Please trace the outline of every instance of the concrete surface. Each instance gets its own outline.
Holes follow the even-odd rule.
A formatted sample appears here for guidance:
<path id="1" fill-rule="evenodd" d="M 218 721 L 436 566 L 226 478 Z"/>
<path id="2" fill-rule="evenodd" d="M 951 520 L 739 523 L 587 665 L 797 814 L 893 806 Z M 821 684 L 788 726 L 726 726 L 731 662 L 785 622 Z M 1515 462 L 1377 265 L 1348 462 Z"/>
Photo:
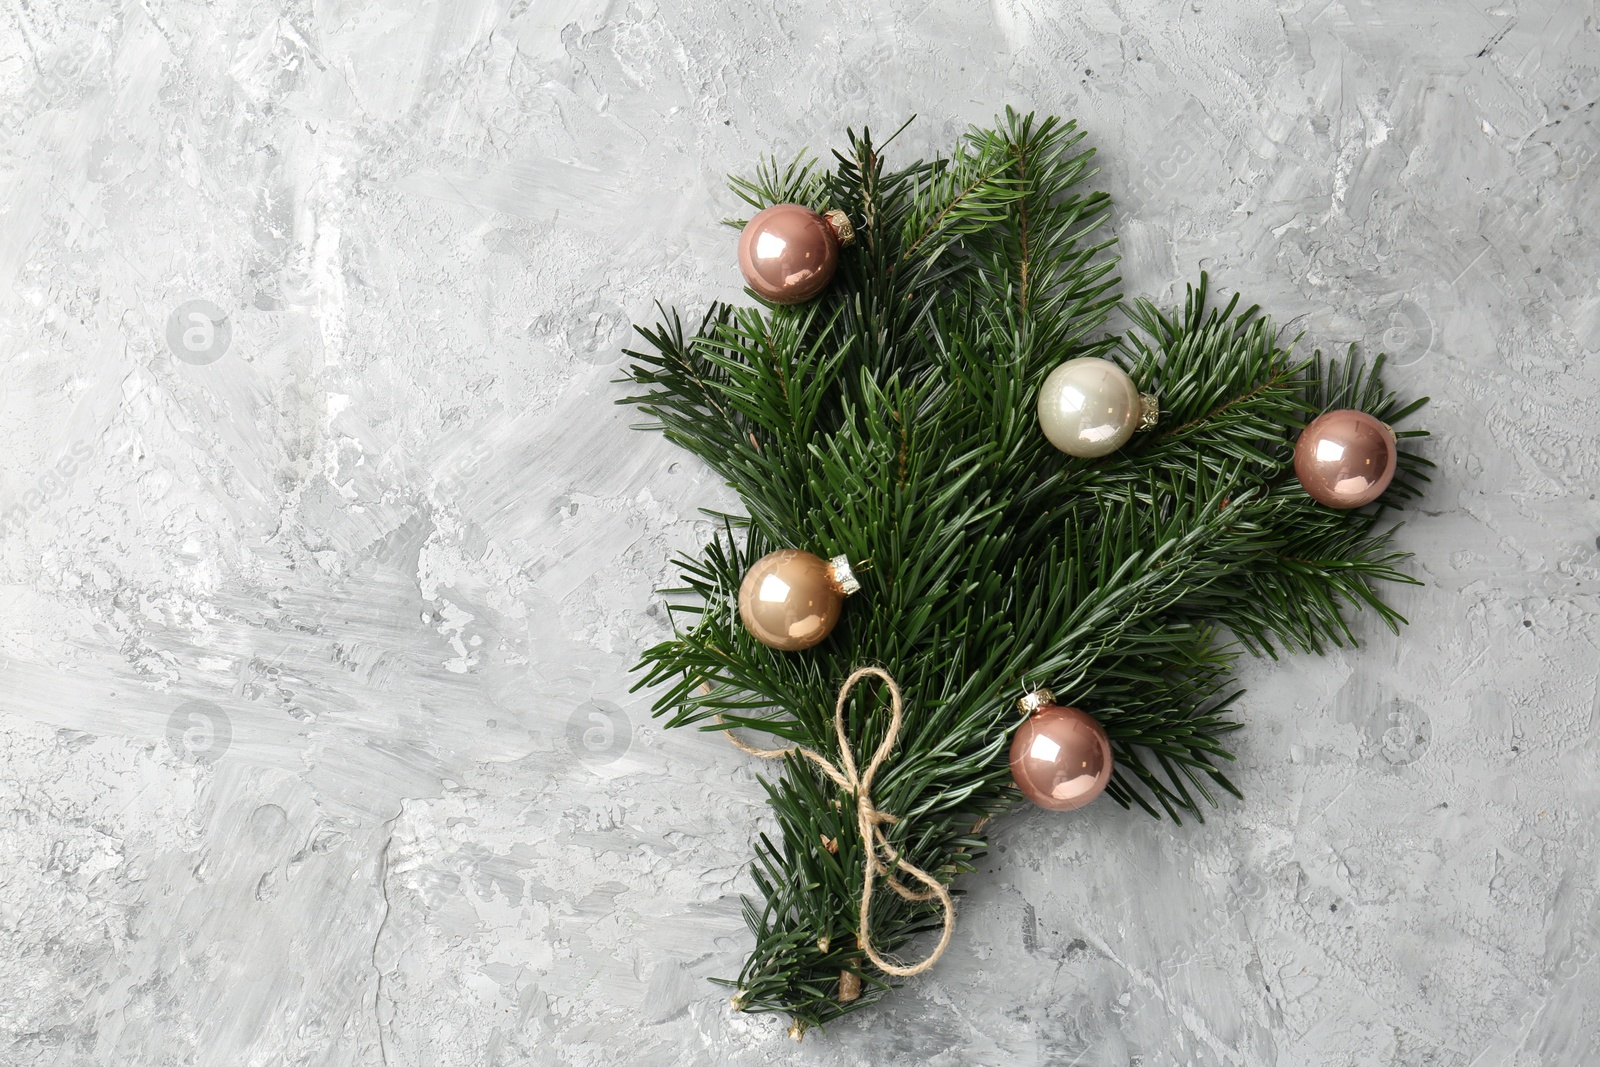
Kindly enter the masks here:
<path id="1" fill-rule="evenodd" d="M 0 1064 L 853 1064 L 1582 1065 L 1600 1061 L 1600 745 L 1597 740 L 1600 219 L 1600 34 L 1594 2 L 1193 2 L 626 3 L 514 0 L 38 4 L 11 0 L 0 31 L 0 456 Z M 620 343 L 655 298 L 691 307 L 739 293 L 724 172 L 919 113 L 902 150 L 921 153 L 1009 103 L 1078 116 L 1101 151 L 1131 292 L 1171 296 L 1202 267 L 1323 343 L 1388 347 L 1406 390 L 1431 393 L 1437 482 L 1402 538 L 1427 586 L 1399 596 L 1414 625 L 1398 639 L 1363 618 L 1360 652 L 1250 667 L 1237 777 L 1249 797 L 1183 829 L 1114 808 L 1012 817 L 962 908 L 958 943 L 936 970 L 883 1007 L 792 1046 L 779 1019 L 736 1016 L 707 977 L 735 975 L 748 943 L 736 906 L 764 805 L 749 762 L 716 738 L 661 730 L 627 688 L 635 654 L 666 631 L 652 588 L 708 533 L 696 509 L 728 498 L 703 470 L 614 408 Z"/>

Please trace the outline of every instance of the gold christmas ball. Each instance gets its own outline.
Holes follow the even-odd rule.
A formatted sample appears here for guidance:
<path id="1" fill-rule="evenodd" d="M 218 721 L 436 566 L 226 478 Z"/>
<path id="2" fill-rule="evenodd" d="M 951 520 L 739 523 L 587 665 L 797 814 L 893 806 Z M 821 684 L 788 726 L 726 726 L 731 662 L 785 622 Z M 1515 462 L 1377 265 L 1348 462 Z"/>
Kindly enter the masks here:
<path id="1" fill-rule="evenodd" d="M 1397 470 L 1397 442 L 1391 428 L 1370 414 L 1349 408 L 1325 413 L 1309 424 L 1297 440 L 1294 456 L 1295 473 L 1307 493 L 1320 503 L 1335 509 L 1353 509 L 1372 502 L 1388 488 Z"/>
<path id="2" fill-rule="evenodd" d="M 1036 405 L 1042 431 L 1056 448 L 1073 456 L 1089 458 L 1104 456 L 1124 446 L 1137 429 L 1153 427 L 1156 420 L 1156 398 L 1141 393 L 1127 373 L 1115 363 L 1104 359 L 1087 357 L 1066 361 L 1049 374 L 1042 385 Z"/>
<path id="3" fill-rule="evenodd" d="M 1017 729 L 1010 748 L 1010 768 L 1017 785 L 1032 803 L 1051 810 L 1072 810 L 1090 803 L 1104 791 L 1113 772 L 1113 751 L 1105 729 L 1095 719 L 1078 708 L 1055 705 L 1047 691 L 1042 691 L 1028 706 L 1035 709 Z"/>
<path id="4" fill-rule="evenodd" d="M 746 572 L 739 590 L 739 612 L 745 628 L 763 644 L 782 651 L 797 651 L 810 648 L 824 640 L 839 621 L 845 596 L 860 589 L 844 556 L 828 561 L 806 551 L 787 549 L 770 553 L 755 562 Z"/>

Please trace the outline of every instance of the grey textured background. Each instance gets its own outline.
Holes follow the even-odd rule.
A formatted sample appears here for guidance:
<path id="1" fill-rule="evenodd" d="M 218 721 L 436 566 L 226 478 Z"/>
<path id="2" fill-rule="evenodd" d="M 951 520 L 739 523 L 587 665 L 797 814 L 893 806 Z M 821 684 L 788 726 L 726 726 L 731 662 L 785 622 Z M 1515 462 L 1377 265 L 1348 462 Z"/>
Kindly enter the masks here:
<path id="1" fill-rule="evenodd" d="M 39 1064 L 1588 1064 L 1600 1059 L 1600 747 L 1597 742 L 1600 215 L 1600 30 L 1592 1 L 1125 2 L 697 3 L 508 0 L 37 4 L 10 0 L 0 32 L 0 516 L 0 1064 Z M 1100 151 L 1131 292 L 1172 299 L 1200 268 L 1327 346 L 1358 340 L 1396 354 L 1395 383 L 1427 394 L 1438 479 L 1402 539 L 1427 587 L 1396 594 L 1413 625 L 1398 639 L 1363 617 L 1360 651 L 1249 666 L 1237 778 L 1249 797 L 1182 829 L 1107 806 L 1010 818 L 962 907 L 957 945 L 937 968 L 885 1006 L 793 1046 L 778 1019 L 734 1015 L 706 977 L 735 975 L 748 943 L 736 902 L 764 806 L 748 760 L 714 737 L 659 730 L 625 672 L 666 629 L 652 590 L 708 531 L 695 509 L 729 498 L 702 469 L 614 409 L 620 344 L 656 298 L 691 307 L 739 294 L 724 172 L 919 114 L 900 151 L 921 154 L 1007 104 L 1078 116 Z"/>

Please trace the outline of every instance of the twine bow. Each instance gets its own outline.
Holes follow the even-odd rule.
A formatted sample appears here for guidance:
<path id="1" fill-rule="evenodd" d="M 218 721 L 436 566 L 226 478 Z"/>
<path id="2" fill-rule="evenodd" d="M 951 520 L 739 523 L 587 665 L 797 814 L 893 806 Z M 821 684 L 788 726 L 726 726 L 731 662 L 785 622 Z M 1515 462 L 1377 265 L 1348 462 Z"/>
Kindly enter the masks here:
<path id="1" fill-rule="evenodd" d="M 857 827 L 866 852 L 859 915 L 858 944 L 868 958 L 881 970 L 897 977 L 909 977 L 928 971 L 948 947 L 953 934 L 955 911 L 950 892 L 936 877 L 906 861 L 885 835 L 882 827 L 899 822 L 898 817 L 875 807 L 870 790 L 875 775 L 893 749 L 902 723 L 902 697 L 898 685 L 886 671 L 876 667 L 862 667 L 851 674 L 840 688 L 834 717 L 842 768 L 815 752 L 801 746 L 776 749 L 756 749 L 727 730 L 728 740 L 744 752 L 765 759 L 776 759 L 795 752 L 817 765 L 828 777 L 856 799 Z M 908 901 L 939 900 L 943 910 L 943 930 L 939 942 L 925 959 L 911 966 L 897 965 L 880 956 L 871 943 L 869 922 L 875 881 L 880 875 L 899 896 Z M 844 711 L 851 689 L 867 675 L 875 675 L 887 685 L 891 695 L 891 719 L 887 731 L 864 772 L 858 772 L 855 757 L 844 727 Z M 927 886 L 925 891 L 912 890 L 894 876 L 897 869 Z"/>

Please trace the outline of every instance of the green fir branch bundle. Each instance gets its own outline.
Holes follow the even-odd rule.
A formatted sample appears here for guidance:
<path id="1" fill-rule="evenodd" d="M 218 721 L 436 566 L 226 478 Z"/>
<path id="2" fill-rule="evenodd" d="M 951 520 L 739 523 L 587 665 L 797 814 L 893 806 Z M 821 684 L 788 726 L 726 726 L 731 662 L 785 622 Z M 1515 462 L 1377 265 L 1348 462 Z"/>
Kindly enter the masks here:
<path id="1" fill-rule="evenodd" d="M 1089 188 L 1094 158 L 1073 123 L 1007 112 L 993 129 L 972 129 L 950 156 L 891 170 L 869 133 L 851 134 L 833 169 L 766 163 L 732 187 L 754 209 L 786 201 L 846 210 L 859 234 L 829 290 L 806 305 L 712 306 L 692 330 L 665 309 L 626 377 L 639 390 L 626 400 L 727 480 L 745 504 L 697 558 L 680 560 L 684 581 L 671 606 L 677 636 L 645 652 L 639 686 L 659 687 L 655 710 L 673 726 L 758 729 L 838 762 L 832 718 L 838 685 L 856 666 L 884 666 L 906 694 L 906 723 L 872 790 L 878 808 L 899 818 L 886 832 L 898 853 L 947 882 L 975 869 L 988 819 L 1020 803 L 1005 757 L 1020 695 L 1041 683 L 1103 724 L 1114 746 L 1113 800 L 1182 822 L 1236 789 L 1224 772 L 1238 691 L 1231 682 L 1236 655 L 1351 645 L 1348 609 L 1370 609 L 1392 629 L 1405 620 L 1380 596 L 1382 582 L 1409 582 L 1387 514 L 1421 492 L 1429 462 L 1403 447 L 1396 479 L 1375 507 L 1351 513 L 1318 506 L 1298 485 L 1291 464 L 1294 437 L 1320 411 L 1354 406 L 1394 425 L 1417 410 L 1381 385 L 1381 364 L 1298 357 L 1256 307 L 1212 306 L 1204 274 L 1170 313 L 1140 299 L 1126 307 L 1127 333 L 1106 332 L 1119 297 L 1106 194 Z M 792 754 L 764 781 L 779 833 L 758 839 L 752 874 L 760 897 L 744 903 L 755 946 L 734 987 L 743 1010 L 787 1012 L 801 1031 L 875 1002 L 894 982 L 865 959 L 856 939 L 864 853 L 851 802 L 811 763 Z M 741 627 L 735 601 L 745 568 L 768 551 L 788 547 L 850 558 L 863 587 L 828 640 L 803 653 L 773 651 Z M 1115 360 L 1161 402 L 1162 422 L 1104 459 L 1073 459 L 1055 450 L 1039 430 L 1035 405 L 1042 379 L 1061 362 L 1088 354 Z M 942 923 L 937 904 L 874 895 L 871 943 L 892 954 Z M 863 684 L 848 702 L 847 731 L 858 754 L 885 736 L 884 695 Z M 842 999 L 842 974 L 859 978 L 860 996 Z M 1397 430 L 1403 446 L 1425 432 Z"/>

